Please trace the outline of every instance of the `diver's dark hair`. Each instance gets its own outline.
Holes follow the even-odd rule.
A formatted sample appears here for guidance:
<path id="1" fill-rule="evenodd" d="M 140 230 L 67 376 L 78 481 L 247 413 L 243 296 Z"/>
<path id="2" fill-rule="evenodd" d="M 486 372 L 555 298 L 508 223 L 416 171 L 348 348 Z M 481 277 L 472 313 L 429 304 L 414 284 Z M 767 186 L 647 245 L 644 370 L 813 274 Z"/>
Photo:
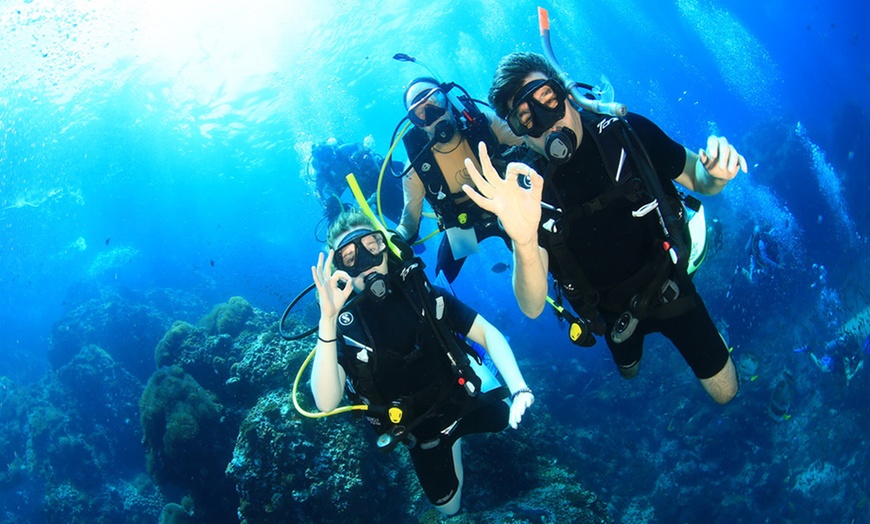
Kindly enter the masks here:
<path id="1" fill-rule="evenodd" d="M 539 72 L 543 74 L 549 79 L 558 80 L 558 73 L 545 57 L 539 54 L 530 52 L 515 52 L 502 58 L 499 63 L 490 88 L 488 98 L 491 105 L 499 117 L 506 118 L 509 112 L 509 103 L 524 84 L 524 80 L 530 73 Z"/>
<path id="2" fill-rule="evenodd" d="M 353 229 L 360 228 L 366 228 L 374 230 L 373 224 L 369 218 L 361 212 L 356 209 L 351 209 L 341 212 L 334 221 L 330 224 L 327 235 L 327 247 L 333 250 L 336 246 L 336 239 L 341 235 Z"/>
<path id="3" fill-rule="evenodd" d="M 431 84 L 436 86 L 440 86 L 442 84 L 438 80 L 432 77 L 417 77 L 410 81 L 407 86 L 403 94 L 403 103 L 407 111 L 408 105 L 407 96 L 412 87 L 420 83 L 426 83 Z"/>

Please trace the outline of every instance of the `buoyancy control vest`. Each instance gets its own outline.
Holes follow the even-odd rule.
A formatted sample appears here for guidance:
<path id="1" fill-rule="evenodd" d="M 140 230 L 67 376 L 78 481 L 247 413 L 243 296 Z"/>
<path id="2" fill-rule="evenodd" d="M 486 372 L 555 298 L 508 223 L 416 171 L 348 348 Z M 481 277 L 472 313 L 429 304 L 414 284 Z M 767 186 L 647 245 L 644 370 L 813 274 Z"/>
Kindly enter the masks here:
<path id="1" fill-rule="evenodd" d="M 445 314 L 445 299 L 428 281 L 423 270 L 423 262 L 415 258 L 400 264 L 391 271 L 392 293 L 401 295 L 394 298 L 393 307 L 403 307 L 414 311 L 419 323 L 406 328 L 416 330 L 416 343 L 402 358 L 413 359 L 425 358 L 429 361 L 438 361 L 432 367 L 429 384 L 395 398 L 384 395 L 375 378 L 376 371 L 388 361 L 383 355 L 392 348 L 376 347 L 373 330 L 380 327 L 368 325 L 361 310 L 364 304 L 349 308 L 340 314 L 337 323 L 345 354 L 342 359 L 343 365 L 353 367 L 348 370 L 348 389 L 351 394 L 370 407 L 366 414 L 371 425 L 381 434 L 390 434 L 392 444 L 402 440 L 429 416 L 437 415 L 440 408 L 450 402 L 462 403 L 466 411 L 480 395 L 481 380 L 471 368 L 469 357 L 479 360 L 477 353 L 462 339 L 452 324 L 450 314 Z"/>
<path id="2" fill-rule="evenodd" d="M 595 197 L 569 209 L 562 204 L 558 189 L 553 192 L 557 199 L 555 205 L 563 211 L 552 218 L 543 217 L 541 231 L 547 238 L 549 250 L 558 268 L 554 273 L 558 291 L 566 296 L 576 312 L 588 321 L 592 332 L 601 335 L 606 331 L 600 312 L 602 308 L 612 312 L 633 310 L 637 318 L 652 316 L 663 318 L 680 314 L 694 305 L 694 290 L 685 272 L 690 255 L 685 247 L 691 244 L 683 206 L 678 192 L 672 183 L 662 184 L 642 144 L 624 118 L 582 112 L 584 136 L 594 141 L 611 182 L 607 188 Z M 633 217 L 641 217 L 649 213 L 657 213 L 661 224 L 655 240 L 661 244 L 660 254 L 647 261 L 638 273 L 608 289 L 602 295 L 586 276 L 567 244 L 568 229 L 582 223 L 585 217 L 593 216 L 615 202 L 628 200 L 631 204 Z M 675 281 L 679 302 L 673 294 L 674 288 L 667 285 L 669 281 Z M 550 177 L 555 166 L 548 166 L 547 172 Z"/>
<path id="3" fill-rule="evenodd" d="M 411 164 L 425 186 L 425 198 L 438 216 L 441 229 L 456 227 L 467 229 L 475 225 L 483 211 L 470 200 L 459 203 L 455 202 L 458 197 L 465 197 L 464 192 L 452 193 L 431 149 L 424 150 L 425 145 L 429 142 L 426 132 L 415 126 L 401 137 L 409 159 L 413 159 Z M 461 119 L 454 113 L 454 122 L 465 122 L 464 128 L 459 129 L 463 139 L 469 143 L 476 158 L 478 154 L 476 144 L 482 141 L 486 144 L 488 151 L 492 154 L 499 152 L 499 144 L 487 117 L 471 100 L 465 104 L 472 117 Z"/>

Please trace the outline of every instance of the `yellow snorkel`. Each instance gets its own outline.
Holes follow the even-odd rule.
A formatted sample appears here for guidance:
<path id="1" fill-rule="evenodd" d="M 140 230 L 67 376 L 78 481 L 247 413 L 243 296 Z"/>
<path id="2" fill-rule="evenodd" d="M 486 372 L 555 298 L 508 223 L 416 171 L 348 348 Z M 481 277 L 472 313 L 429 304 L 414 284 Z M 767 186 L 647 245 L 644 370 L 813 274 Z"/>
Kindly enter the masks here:
<path id="1" fill-rule="evenodd" d="M 363 214 L 367 216 L 372 223 L 373 227 L 384 235 L 389 249 L 401 260 L 402 254 L 400 250 L 392 241 L 392 237 L 395 233 L 389 232 L 384 225 L 384 223 L 378 220 L 367 201 L 353 173 L 349 173 L 346 177 L 349 186 L 360 207 Z"/>

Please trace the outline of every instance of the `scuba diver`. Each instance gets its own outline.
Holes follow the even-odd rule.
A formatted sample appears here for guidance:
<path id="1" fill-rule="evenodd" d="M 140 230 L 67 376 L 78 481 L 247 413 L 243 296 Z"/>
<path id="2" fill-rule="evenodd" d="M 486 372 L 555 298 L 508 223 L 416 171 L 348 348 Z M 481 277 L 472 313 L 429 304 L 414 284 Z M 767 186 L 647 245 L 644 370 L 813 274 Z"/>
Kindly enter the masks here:
<path id="1" fill-rule="evenodd" d="M 764 230 L 760 225 L 755 225 L 745 246 L 744 250 L 748 258 L 748 267 L 738 263 L 733 274 L 728 288 L 726 292 L 726 298 L 731 298 L 735 295 L 734 288 L 738 281 L 738 277 L 745 278 L 748 283 L 752 285 L 758 282 L 757 277 L 770 273 L 774 268 L 780 269 L 784 266 L 780 261 L 778 245 L 774 238 L 772 229 Z"/>
<path id="2" fill-rule="evenodd" d="M 817 356 L 814 351 L 810 351 L 811 344 L 794 349 L 794 353 L 809 353 L 812 362 L 821 373 L 832 373 L 840 368 L 837 363 L 838 357 L 842 363 L 843 372 L 848 386 L 856 375 L 864 366 L 864 355 L 868 354 L 870 346 L 870 334 L 861 349 L 858 343 L 858 334 L 846 332 L 839 335 L 823 344 L 813 345 L 821 348 L 821 357 Z"/>
<path id="3" fill-rule="evenodd" d="M 754 275 L 762 274 L 771 269 L 776 268 L 782 268 L 782 264 L 779 260 L 779 251 L 778 246 L 773 237 L 771 229 L 764 231 L 761 226 L 755 225 L 745 247 L 745 251 L 749 258 L 749 267 L 741 269 L 751 284 L 753 280 Z"/>
<path id="4" fill-rule="evenodd" d="M 453 84 L 444 84 L 431 77 L 420 77 L 411 81 L 404 94 L 404 103 L 408 118 L 414 125 L 402 138 L 410 163 L 408 174 L 403 180 L 404 207 L 397 231 L 408 242 L 417 236 L 425 198 L 437 216 L 440 230 L 447 232 L 439 247 L 435 274 L 443 272 L 448 282 L 452 283 L 458 275 L 466 256 L 477 251 L 478 243 L 489 237 L 500 236 L 509 248 L 509 239 L 499 226 L 495 216 L 479 208 L 462 193 L 461 186 L 472 183 L 464 163 L 466 157 L 479 166 L 476 144 L 482 141 L 488 145 L 488 150 L 497 156 L 503 152 L 501 145 L 514 146 L 522 144 L 522 140 L 512 134 L 508 126 L 487 107 L 481 107 L 460 87 Z M 461 90 L 464 95 L 457 98 L 449 92 L 453 89 Z"/>
<path id="5" fill-rule="evenodd" d="M 489 322 L 447 292 L 429 285 L 419 258 L 403 261 L 393 255 L 383 230 L 375 229 L 367 216 L 355 211 L 345 211 L 335 220 L 328 233 L 329 255 L 320 254 L 312 272 L 321 310 L 311 384 L 317 407 L 324 413 L 333 410 L 342 399 L 345 386 L 350 397 L 367 405 L 366 417 L 379 436 L 377 443 L 386 452 L 400 443 L 405 444 L 425 494 L 440 512 L 449 516 L 459 511 L 463 478 L 460 438 L 468 434 L 495 432 L 518 425 L 534 398 L 522 375 L 506 338 Z M 477 356 L 466 343 L 466 338 L 483 346 L 508 387 L 487 388 L 498 383 L 485 367 L 469 359 Z M 503 401 L 509 395 L 510 404 Z"/>
<path id="6" fill-rule="evenodd" d="M 709 243 L 708 254 L 717 254 L 723 249 L 724 243 L 724 229 L 721 221 L 717 218 L 713 218 L 707 225 L 706 236 L 707 234 L 707 242 Z"/>
<path id="7" fill-rule="evenodd" d="M 345 179 L 347 174 L 354 173 L 366 195 L 374 195 L 378 189 L 379 172 L 384 158 L 373 152 L 374 139 L 369 134 L 362 143 L 341 144 L 336 138 L 330 138 L 326 142 L 316 144 L 312 147 L 309 174 L 314 178 L 316 194 L 324 207 L 324 215 L 327 222 L 334 220 L 348 205 L 341 202 L 341 196 L 347 186 Z M 386 214 L 394 221 L 398 220 L 400 210 L 398 204 L 401 198 L 399 185 L 394 182 L 392 177 L 384 177 L 385 181 L 381 188 L 384 201 L 395 205 L 386 209 Z M 388 168 L 396 173 L 400 173 L 403 167 L 400 161 L 392 161 Z"/>
<path id="8" fill-rule="evenodd" d="M 768 404 L 768 416 L 777 423 L 789 420 L 791 417 L 791 410 L 794 399 L 794 391 L 795 381 L 793 376 L 788 370 L 784 370 L 775 381 Z"/>
<path id="9" fill-rule="evenodd" d="M 496 214 L 513 243 L 513 287 L 520 309 L 532 319 L 540 315 L 549 299 L 547 274 L 552 272 L 559 294 L 567 298 L 575 312 L 586 321 L 591 332 L 604 337 L 622 377 L 633 378 L 639 371 L 645 335 L 660 332 L 676 346 L 708 394 L 720 405 L 729 402 L 738 392 L 737 374 L 727 348 L 687 272 L 689 262 L 685 213 L 673 182 L 704 195 L 716 195 L 741 170 L 746 172 L 746 161 L 724 137 L 711 136 L 697 155 L 672 139 L 650 120 L 621 108 L 614 117 L 576 108 L 592 107 L 566 75 L 560 73 L 550 51 L 550 59 L 535 53 L 513 53 L 500 60 L 488 97 L 495 110 L 530 147 L 549 159 L 542 176 L 527 164 L 510 164 L 504 180 L 484 160 L 482 176 L 474 165 L 467 165 L 477 189 L 467 186 L 462 189 L 481 207 Z M 480 146 L 480 158 L 486 157 L 485 144 Z"/>

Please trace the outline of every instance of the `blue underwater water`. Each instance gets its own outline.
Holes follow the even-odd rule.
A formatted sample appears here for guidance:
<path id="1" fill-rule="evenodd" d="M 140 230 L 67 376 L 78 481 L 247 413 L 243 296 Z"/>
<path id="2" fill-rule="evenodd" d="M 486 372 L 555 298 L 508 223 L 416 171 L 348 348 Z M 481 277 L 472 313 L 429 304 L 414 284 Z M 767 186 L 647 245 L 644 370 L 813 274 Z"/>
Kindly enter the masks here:
<path id="1" fill-rule="evenodd" d="M 403 111 L 401 99 L 407 81 L 430 71 L 391 58 L 404 52 L 484 100 L 498 59 L 513 51 L 541 51 L 535 2 L 270 1 L 222 2 L 156 0 L 138 3 L 13 0 L 0 4 L 0 495 L 0 522 L 155 522 L 223 522 L 276 522 L 374 520 L 429 522 L 434 518 L 403 456 L 379 456 L 361 420 L 312 421 L 296 416 L 286 395 L 301 361 L 294 347 L 273 342 L 277 320 L 289 302 L 312 281 L 310 268 L 322 248 L 322 207 L 309 171 L 312 145 L 332 137 L 349 144 L 370 137 L 378 154 L 385 155 Z M 576 348 L 553 314 L 529 321 L 517 308 L 510 287 L 510 255 L 499 240 L 488 239 L 466 263 L 453 290 L 507 335 L 537 400 L 518 431 L 468 442 L 464 509 L 470 521 L 556 522 L 552 507 L 576 507 L 613 522 L 870 522 L 869 366 L 864 366 L 870 332 L 870 179 L 867 172 L 870 116 L 870 7 L 855 0 L 833 1 L 583 0 L 540 4 L 549 10 L 554 50 L 567 72 L 594 85 L 605 75 L 629 110 L 647 116 L 691 150 L 705 147 L 708 134 L 724 134 L 748 160 L 749 174 L 741 174 L 718 196 L 704 199 L 708 222 L 716 218 L 722 227 L 695 282 L 729 346 L 741 377 L 741 392 L 729 405 L 717 406 L 708 398 L 677 351 L 663 339 L 649 339 L 641 375 L 630 383 L 619 378 L 606 347 Z M 745 246 L 756 224 L 771 234 L 779 266 L 753 271 Z M 309 295 L 296 318 L 301 325 L 316 324 L 316 309 Z M 432 275 L 438 239 L 421 254 Z M 198 442 L 195 451 L 179 453 L 180 443 Z M 274 486 L 265 497 L 252 486 Z"/>

